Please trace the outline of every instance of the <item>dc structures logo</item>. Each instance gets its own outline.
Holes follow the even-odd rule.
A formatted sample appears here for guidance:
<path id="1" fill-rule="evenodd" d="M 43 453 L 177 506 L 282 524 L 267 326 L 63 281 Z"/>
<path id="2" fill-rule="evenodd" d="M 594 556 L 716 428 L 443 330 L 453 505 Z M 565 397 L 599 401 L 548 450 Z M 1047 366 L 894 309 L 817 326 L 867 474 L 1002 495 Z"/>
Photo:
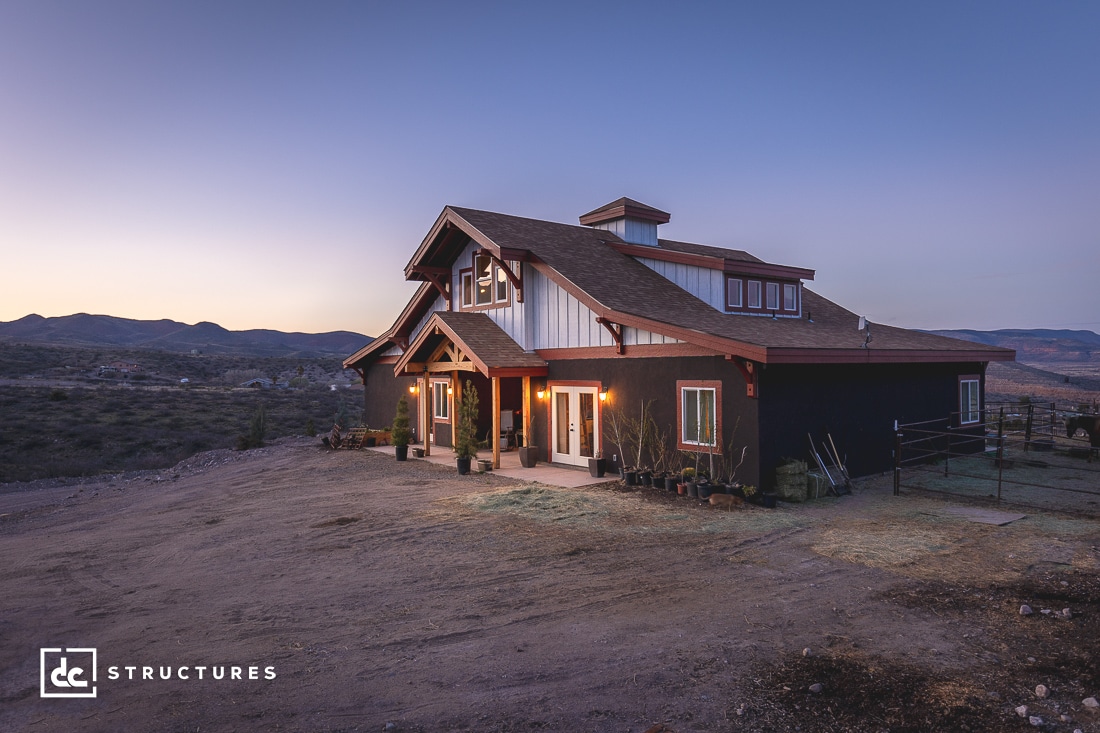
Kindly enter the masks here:
<path id="1" fill-rule="evenodd" d="M 97 650 L 93 648 L 40 648 L 40 694 L 42 698 L 85 698 L 96 697 L 97 661 Z"/>

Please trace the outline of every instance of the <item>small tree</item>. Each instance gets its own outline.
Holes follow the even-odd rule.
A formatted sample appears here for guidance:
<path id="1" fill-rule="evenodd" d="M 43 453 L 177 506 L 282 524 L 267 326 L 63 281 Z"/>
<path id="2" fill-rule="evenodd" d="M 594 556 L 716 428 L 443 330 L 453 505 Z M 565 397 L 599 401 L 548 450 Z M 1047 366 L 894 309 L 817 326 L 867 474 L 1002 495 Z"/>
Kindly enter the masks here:
<path id="1" fill-rule="evenodd" d="M 250 420 L 248 435 L 239 435 L 237 442 L 237 449 L 240 450 L 263 447 L 265 438 L 268 431 L 268 424 L 264 405 L 261 403 Z"/>
<path id="2" fill-rule="evenodd" d="M 479 411 L 479 399 L 477 391 L 470 380 L 466 380 L 458 406 L 458 420 L 456 428 L 456 442 L 454 448 L 457 458 L 472 459 L 476 457 L 479 445 L 477 434 L 477 422 Z"/>
<path id="3" fill-rule="evenodd" d="M 405 396 L 403 394 L 397 404 L 396 412 L 391 431 L 391 443 L 395 446 L 407 446 L 411 439 L 410 422 L 408 404 Z"/>

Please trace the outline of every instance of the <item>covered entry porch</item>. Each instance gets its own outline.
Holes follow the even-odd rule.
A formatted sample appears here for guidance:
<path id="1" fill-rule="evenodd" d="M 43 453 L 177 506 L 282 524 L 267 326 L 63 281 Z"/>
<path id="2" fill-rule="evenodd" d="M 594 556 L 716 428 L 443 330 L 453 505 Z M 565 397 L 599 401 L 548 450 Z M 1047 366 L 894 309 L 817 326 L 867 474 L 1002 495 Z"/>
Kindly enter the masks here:
<path id="1" fill-rule="evenodd" d="M 457 436 L 458 406 L 466 381 L 479 382 L 488 389 L 479 389 L 479 415 L 477 434 L 488 436 L 494 468 L 501 468 L 501 438 L 510 435 L 504 424 L 512 419 L 511 433 L 530 439 L 532 416 L 532 379 L 546 377 L 547 363 L 536 354 L 526 352 L 484 313 L 440 311 L 433 314 L 395 366 L 395 376 L 416 376 L 417 382 L 413 389 L 419 391 L 417 423 L 425 456 L 432 456 L 432 447 L 453 446 Z M 507 404 L 502 403 L 502 380 L 508 380 Z M 518 426 L 513 417 L 518 412 Z"/>

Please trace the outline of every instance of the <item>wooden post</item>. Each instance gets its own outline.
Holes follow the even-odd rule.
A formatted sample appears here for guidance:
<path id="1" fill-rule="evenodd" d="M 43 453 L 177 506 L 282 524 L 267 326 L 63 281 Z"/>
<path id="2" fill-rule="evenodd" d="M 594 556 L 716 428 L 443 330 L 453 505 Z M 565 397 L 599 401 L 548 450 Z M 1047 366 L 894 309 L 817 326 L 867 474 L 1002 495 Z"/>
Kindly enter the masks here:
<path id="1" fill-rule="evenodd" d="M 429 377 L 429 372 L 425 371 L 422 378 L 420 403 L 421 409 L 420 424 L 421 422 L 424 453 L 425 457 L 430 455 L 430 441 L 431 399 Z"/>
<path id="2" fill-rule="evenodd" d="M 461 386 L 459 378 L 459 371 L 451 371 L 451 388 L 453 391 L 450 402 L 449 410 L 449 414 L 451 425 L 451 440 L 452 450 L 457 444 L 457 428 L 458 418 L 457 409 L 461 399 Z"/>
<path id="3" fill-rule="evenodd" d="M 893 496 L 900 496 L 901 475 L 902 465 L 902 454 L 903 434 L 900 430 L 895 420 L 895 462 L 894 477 Z"/>
<path id="4" fill-rule="evenodd" d="M 499 377 L 491 377 L 492 407 L 492 430 L 490 435 L 492 450 L 492 464 L 494 469 L 500 469 L 500 390 Z"/>
<path id="5" fill-rule="evenodd" d="M 532 419 L 531 410 L 531 378 L 525 375 L 522 379 L 522 420 L 523 444 L 525 447 L 531 445 L 531 423 Z"/>

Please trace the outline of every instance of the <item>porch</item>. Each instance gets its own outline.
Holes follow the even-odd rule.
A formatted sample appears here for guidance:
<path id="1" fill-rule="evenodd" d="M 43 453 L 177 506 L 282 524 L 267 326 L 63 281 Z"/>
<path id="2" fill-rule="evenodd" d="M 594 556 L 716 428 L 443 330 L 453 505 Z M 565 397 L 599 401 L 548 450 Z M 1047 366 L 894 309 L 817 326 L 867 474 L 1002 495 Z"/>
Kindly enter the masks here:
<path id="1" fill-rule="evenodd" d="M 538 462 L 534 468 L 525 468 L 521 466 L 518 451 L 499 452 L 500 468 L 493 468 L 492 473 L 499 476 L 564 488 L 574 488 L 605 483 L 617 480 L 615 476 L 609 474 L 603 478 L 593 478 L 586 469 Z M 410 450 L 409 461 L 425 461 L 435 464 L 446 466 L 457 472 L 454 455 L 450 450 L 444 449 L 422 458 L 413 457 Z M 385 454 L 393 458 L 395 452 L 393 446 L 379 446 L 364 449 Z M 486 458 L 491 456 L 491 452 L 484 452 L 479 457 Z M 472 470 L 476 470 L 476 460 Z"/>

